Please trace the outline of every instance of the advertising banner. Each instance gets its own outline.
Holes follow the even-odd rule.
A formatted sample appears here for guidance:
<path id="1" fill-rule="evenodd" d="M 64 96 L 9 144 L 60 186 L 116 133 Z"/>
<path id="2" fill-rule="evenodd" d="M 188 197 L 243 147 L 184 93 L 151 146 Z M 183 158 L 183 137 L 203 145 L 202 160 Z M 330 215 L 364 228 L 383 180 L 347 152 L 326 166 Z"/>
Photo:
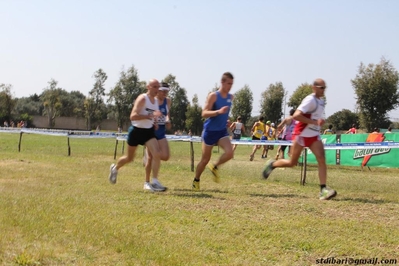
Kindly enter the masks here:
<path id="1" fill-rule="evenodd" d="M 365 166 L 399 168 L 399 148 L 384 147 L 380 147 L 371 147 L 364 149 L 326 149 L 326 161 L 328 165 L 362 166 Z M 385 142 L 399 142 L 399 134 L 395 133 L 372 133 L 368 134 L 353 134 L 331 135 L 321 135 L 321 138 L 324 144 L 351 143 L 362 143 Z M 307 163 L 316 164 L 317 162 L 312 152 L 308 149 Z"/>

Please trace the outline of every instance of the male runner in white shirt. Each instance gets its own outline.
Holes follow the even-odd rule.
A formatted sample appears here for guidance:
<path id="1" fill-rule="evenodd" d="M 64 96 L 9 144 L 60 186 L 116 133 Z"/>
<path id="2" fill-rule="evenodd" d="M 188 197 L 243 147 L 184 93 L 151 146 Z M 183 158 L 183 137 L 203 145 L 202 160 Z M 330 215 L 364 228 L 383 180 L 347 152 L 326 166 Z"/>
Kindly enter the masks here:
<path id="1" fill-rule="evenodd" d="M 297 121 L 293 134 L 293 142 L 290 159 L 270 160 L 265 167 L 263 171 L 263 176 L 266 180 L 274 168 L 283 167 L 292 167 L 297 165 L 300 155 L 304 147 L 308 147 L 314 154 L 318 163 L 320 187 L 320 200 L 329 200 L 337 195 L 336 191 L 326 186 L 327 174 L 327 170 L 324 146 L 320 138 L 320 127 L 325 123 L 325 116 L 324 111 L 325 103 L 323 98 L 326 87 L 325 81 L 322 79 L 316 79 L 312 85 L 313 93 L 304 98 L 302 102 L 295 112 L 293 118 Z"/>

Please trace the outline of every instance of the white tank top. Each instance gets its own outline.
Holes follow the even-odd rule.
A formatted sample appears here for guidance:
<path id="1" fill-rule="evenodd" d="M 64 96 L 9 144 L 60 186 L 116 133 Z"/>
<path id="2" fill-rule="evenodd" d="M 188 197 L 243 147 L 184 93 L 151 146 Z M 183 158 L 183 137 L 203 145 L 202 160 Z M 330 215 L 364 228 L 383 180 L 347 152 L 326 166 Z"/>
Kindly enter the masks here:
<path id="1" fill-rule="evenodd" d="M 147 115 L 151 114 L 155 111 L 158 111 L 159 109 L 158 102 L 156 98 L 154 98 L 154 103 L 151 103 L 151 102 L 147 94 L 144 94 L 145 102 L 145 104 L 143 108 L 139 111 L 139 115 Z M 154 119 L 142 119 L 140 120 L 135 120 L 131 121 L 131 122 L 134 127 L 141 128 L 152 128 L 154 123 Z"/>
<path id="2" fill-rule="evenodd" d="M 238 135 L 241 134 L 242 123 L 238 122 L 236 122 L 235 128 L 233 133 Z"/>

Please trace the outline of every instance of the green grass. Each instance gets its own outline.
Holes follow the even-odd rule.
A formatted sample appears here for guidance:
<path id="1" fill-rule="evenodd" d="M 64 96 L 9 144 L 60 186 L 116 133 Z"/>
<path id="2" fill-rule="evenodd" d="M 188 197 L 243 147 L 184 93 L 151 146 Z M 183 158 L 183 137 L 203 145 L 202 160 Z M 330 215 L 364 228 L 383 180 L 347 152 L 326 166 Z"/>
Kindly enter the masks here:
<path id="1" fill-rule="evenodd" d="M 149 193 L 143 191 L 144 175 L 141 159 L 141 148 L 136 162 L 126 165 L 119 172 L 117 185 L 111 185 L 108 181 L 109 166 L 113 161 L 114 139 L 71 139 L 71 156 L 67 156 L 67 142 L 65 137 L 60 137 L 24 134 L 20 153 L 18 150 L 18 134 L 0 133 L 0 265 L 315 265 L 316 259 L 330 257 L 377 258 L 399 259 L 399 220 L 398 169 L 386 169 L 374 168 L 370 171 L 357 168 L 328 166 L 328 184 L 338 191 L 338 196 L 332 201 L 318 201 L 317 167 L 309 166 L 306 186 L 299 185 L 300 168 L 275 170 L 268 180 L 261 180 L 260 173 L 265 161 L 261 159 L 259 150 L 253 162 L 248 161 L 251 146 L 242 145 L 237 148 L 235 158 L 220 168 L 223 183 L 217 184 L 212 182 L 211 175 L 207 170 L 203 173 L 200 192 L 191 192 L 193 173 L 190 169 L 189 143 L 171 142 L 171 160 L 162 163 L 160 181 L 170 189 L 164 193 Z M 201 154 L 200 144 L 194 144 L 196 164 Z M 214 151 L 213 158 L 219 155 Z"/>

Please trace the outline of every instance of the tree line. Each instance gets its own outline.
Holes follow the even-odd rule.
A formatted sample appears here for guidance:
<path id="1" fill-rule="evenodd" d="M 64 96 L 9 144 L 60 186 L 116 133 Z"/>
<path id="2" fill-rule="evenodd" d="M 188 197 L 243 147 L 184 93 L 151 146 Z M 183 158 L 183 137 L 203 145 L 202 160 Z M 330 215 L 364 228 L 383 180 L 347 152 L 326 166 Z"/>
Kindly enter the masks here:
<path id="1" fill-rule="evenodd" d="M 32 116 L 37 115 L 46 116 L 48 120 L 48 128 L 54 128 L 55 118 L 60 116 L 85 118 L 88 131 L 94 129 L 105 119 L 115 119 L 119 127 L 123 127 L 129 119 L 130 113 L 136 98 L 142 93 L 146 93 L 146 82 L 139 79 L 137 68 L 133 65 L 126 70 L 121 70 L 119 79 L 109 92 L 105 94 L 105 84 L 107 80 L 107 75 L 102 69 L 98 69 L 93 75 L 93 86 L 87 96 L 77 90 L 69 92 L 58 86 L 57 80 L 51 79 L 41 93 L 19 98 L 13 97 L 12 84 L 0 84 L 0 122 L 24 120 L 32 127 Z M 398 72 L 388 60 L 382 57 L 378 64 L 360 64 L 357 75 L 350 81 L 357 97 L 354 110 L 343 109 L 333 114 L 327 118 L 326 128 L 331 123 L 336 130 L 349 129 L 353 123 L 370 133 L 374 127 L 385 128 L 396 125 L 389 120 L 388 113 L 399 105 L 399 99 L 398 86 L 399 76 Z M 203 121 L 201 115 L 202 109 L 196 93 L 190 101 L 187 96 L 187 90 L 178 83 L 176 76 L 169 74 L 162 81 L 170 85 L 169 97 L 173 100 L 170 113 L 173 130 L 190 131 L 197 135 L 201 134 Z M 279 81 L 268 86 L 260 95 L 260 115 L 273 122 L 278 123 L 283 119 L 283 108 L 288 93 L 283 84 Z M 249 85 L 245 85 L 235 92 L 230 115 L 231 121 L 235 121 L 237 117 L 241 116 L 243 122 L 249 129 L 258 118 L 251 115 L 253 108 L 253 94 Z M 290 108 L 296 109 L 304 97 L 313 92 L 310 83 L 304 83 L 299 85 L 290 97 L 287 104 Z M 209 92 L 218 90 L 218 83 L 214 88 L 210 88 Z"/>

